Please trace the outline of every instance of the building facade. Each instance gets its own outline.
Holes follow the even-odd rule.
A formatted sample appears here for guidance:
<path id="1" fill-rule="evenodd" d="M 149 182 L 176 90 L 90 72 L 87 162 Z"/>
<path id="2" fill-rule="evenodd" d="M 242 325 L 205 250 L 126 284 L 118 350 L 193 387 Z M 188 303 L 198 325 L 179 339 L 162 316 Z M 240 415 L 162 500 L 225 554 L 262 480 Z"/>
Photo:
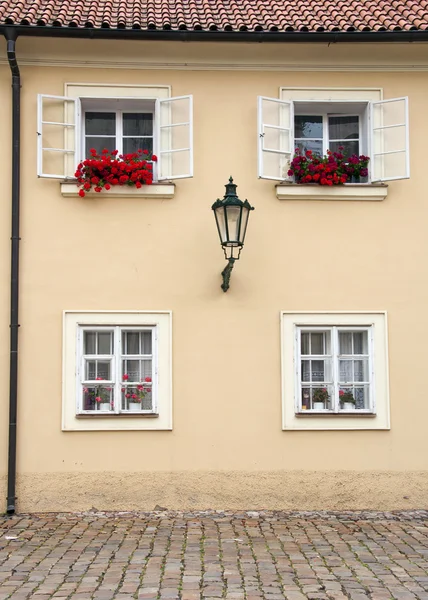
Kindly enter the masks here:
<path id="1" fill-rule="evenodd" d="M 425 191 L 425 150 L 428 54 L 426 43 L 277 43 L 261 44 L 206 41 L 99 40 L 21 36 L 15 44 L 21 76 L 21 191 L 17 453 L 17 506 L 19 511 L 113 510 L 166 508 L 391 509 L 424 507 L 428 498 L 427 403 L 423 390 L 425 322 L 424 316 L 428 291 L 426 272 L 428 206 Z M 11 174 L 10 71 L 3 42 L 0 55 L 0 91 L 4 117 L 0 135 L 4 154 L 1 232 L 0 351 L 0 496 L 7 496 L 8 437 Z M 152 186 L 116 186 L 79 197 L 73 170 L 92 148 L 113 147 L 124 153 L 141 146 L 158 155 Z M 340 145 L 370 157 L 368 178 L 346 185 L 292 184 L 286 172 L 295 148 L 338 149 Z M 239 197 L 255 207 L 249 218 L 245 245 L 232 273 L 229 291 L 222 292 L 220 273 L 225 264 L 211 208 L 232 175 Z"/>

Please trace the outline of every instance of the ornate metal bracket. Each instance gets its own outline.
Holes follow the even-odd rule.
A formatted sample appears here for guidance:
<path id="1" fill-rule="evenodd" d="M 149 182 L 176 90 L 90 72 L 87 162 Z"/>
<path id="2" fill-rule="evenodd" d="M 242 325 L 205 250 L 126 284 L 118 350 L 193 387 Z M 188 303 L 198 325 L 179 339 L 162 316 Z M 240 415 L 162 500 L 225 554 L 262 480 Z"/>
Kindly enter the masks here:
<path id="1" fill-rule="evenodd" d="M 229 289 L 229 285 L 231 274 L 234 264 L 235 260 L 234 258 L 230 258 L 228 262 L 228 263 L 224 269 L 221 274 L 223 279 L 223 282 L 221 286 L 222 290 L 225 292 Z"/>

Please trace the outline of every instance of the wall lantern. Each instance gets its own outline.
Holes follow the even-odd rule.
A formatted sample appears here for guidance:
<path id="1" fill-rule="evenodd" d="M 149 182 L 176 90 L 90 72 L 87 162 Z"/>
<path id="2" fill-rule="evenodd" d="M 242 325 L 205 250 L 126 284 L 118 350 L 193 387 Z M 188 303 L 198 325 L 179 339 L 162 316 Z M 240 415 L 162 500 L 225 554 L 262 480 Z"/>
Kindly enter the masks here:
<path id="1" fill-rule="evenodd" d="M 212 206 L 216 221 L 221 244 L 228 263 L 222 272 L 223 282 L 221 287 L 225 293 L 228 290 L 231 273 L 235 260 L 239 259 L 240 253 L 244 243 L 249 216 L 250 211 L 255 209 L 246 200 L 241 202 L 236 193 L 236 189 L 237 185 L 233 183 L 233 178 L 229 177 L 229 183 L 225 185 L 226 192 L 222 200 L 218 199 Z"/>

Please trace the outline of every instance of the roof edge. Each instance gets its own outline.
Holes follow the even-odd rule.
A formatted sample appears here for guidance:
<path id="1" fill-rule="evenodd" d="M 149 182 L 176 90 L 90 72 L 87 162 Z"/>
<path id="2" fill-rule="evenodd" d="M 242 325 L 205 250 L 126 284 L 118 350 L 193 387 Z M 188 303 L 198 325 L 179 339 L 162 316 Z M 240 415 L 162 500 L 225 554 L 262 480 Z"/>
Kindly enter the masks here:
<path id="1" fill-rule="evenodd" d="M 378 42 L 428 42 L 428 30 L 386 31 L 341 31 L 313 32 L 293 31 L 289 32 L 263 31 L 259 32 L 239 31 L 233 32 L 229 31 L 161 30 L 130 29 L 62 27 L 54 26 L 2 24 L 0 28 L 0 33 L 8 39 L 22 36 L 68 38 L 101 39 L 139 40 L 162 41 L 197 41 L 204 42 L 211 41 L 234 42 L 273 43 L 295 42 L 302 43 L 337 43 L 344 42 L 348 43 L 357 42 L 363 43 Z"/>

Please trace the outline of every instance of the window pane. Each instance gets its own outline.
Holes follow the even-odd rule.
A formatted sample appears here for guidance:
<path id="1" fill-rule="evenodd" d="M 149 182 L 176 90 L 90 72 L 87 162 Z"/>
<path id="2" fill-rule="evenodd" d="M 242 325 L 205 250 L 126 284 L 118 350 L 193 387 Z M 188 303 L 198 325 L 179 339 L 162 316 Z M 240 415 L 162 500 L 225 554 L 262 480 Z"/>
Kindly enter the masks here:
<path id="1" fill-rule="evenodd" d="M 140 360 L 124 360 L 122 367 L 123 371 L 123 375 L 128 375 L 127 382 L 138 382 L 139 384 L 141 378 L 140 373 Z"/>
<path id="2" fill-rule="evenodd" d="M 86 137 L 85 144 L 85 156 L 89 158 L 91 154 L 90 151 L 92 148 L 96 150 L 97 154 L 101 154 L 103 149 L 106 148 L 110 151 L 116 150 L 116 137 Z"/>
<path id="3" fill-rule="evenodd" d="M 96 333 L 94 332 L 85 332 L 84 335 L 84 354 L 92 354 L 92 355 L 96 353 Z"/>
<path id="4" fill-rule="evenodd" d="M 132 355 L 136 355 L 140 354 L 139 337 L 139 332 L 124 332 L 122 336 L 123 352 L 125 354 Z"/>
<path id="5" fill-rule="evenodd" d="M 362 360 L 354 360 L 354 382 L 367 382 L 369 379 L 369 373 L 368 362 L 367 358 Z"/>
<path id="6" fill-rule="evenodd" d="M 339 381 L 342 383 L 354 382 L 353 375 L 353 360 L 339 360 Z"/>
<path id="7" fill-rule="evenodd" d="M 310 354 L 309 345 L 309 336 L 310 334 L 306 332 L 302 332 L 301 335 L 301 353 L 302 355 L 306 355 Z"/>
<path id="8" fill-rule="evenodd" d="M 343 355 L 351 355 L 352 353 L 352 332 L 339 332 L 339 353 Z"/>
<path id="9" fill-rule="evenodd" d="M 359 141 L 338 141 L 336 142 L 330 142 L 329 149 L 333 152 L 339 152 L 339 147 L 343 147 L 343 151 L 342 149 L 341 152 L 345 157 L 349 157 L 355 154 L 358 156 L 360 152 L 359 149 Z"/>
<path id="10" fill-rule="evenodd" d="M 324 344 L 324 338 L 325 334 L 323 333 L 311 333 L 311 354 L 314 355 L 321 355 L 325 353 Z"/>
<path id="11" fill-rule="evenodd" d="M 97 360 L 85 360 L 85 379 L 90 381 L 94 381 L 98 378 L 105 380 L 111 380 L 111 361 Z"/>
<path id="12" fill-rule="evenodd" d="M 151 359 L 149 360 L 145 360 L 141 361 L 141 380 L 144 381 L 148 378 L 152 379 L 152 361 Z"/>
<path id="13" fill-rule="evenodd" d="M 153 115 L 144 113 L 123 113 L 123 134 L 126 136 L 136 136 L 134 137 L 153 136 Z"/>
<path id="14" fill-rule="evenodd" d="M 153 151 L 153 138 L 143 138 L 132 137 L 128 138 L 123 138 L 123 150 L 124 154 L 136 153 L 139 149 L 146 150 L 150 153 L 154 152 Z"/>
<path id="15" fill-rule="evenodd" d="M 302 381 L 307 382 L 311 381 L 310 380 L 310 371 L 311 367 L 310 365 L 311 361 L 309 360 L 304 360 L 302 361 L 301 362 L 301 373 Z"/>
<path id="16" fill-rule="evenodd" d="M 362 332 L 353 332 L 354 348 L 353 352 L 355 355 L 362 354 L 368 354 L 368 331 Z"/>
<path id="17" fill-rule="evenodd" d="M 114 408 L 112 406 L 113 400 L 113 388 L 109 386 L 93 386 L 89 387 L 83 386 L 82 392 L 83 394 L 83 410 L 91 410 L 110 411 Z"/>
<path id="18" fill-rule="evenodd" d="M 131 410 L 132 412 L 144 410 L 152 410 L 153 405 L 152 398 L 152 389 L 148 386 L 130 387 L 122 388 L 122 395 L 121 406 L 122 410 Z"/>
<path id="19" fill-rule="evenodd" d="M 98 354 L 102 354 L 106 355 L 108 354 L 112 354 L 112 332 L 99 332 L 98 335 Z"/>
<path id="20" fill-rule="evenodd" d="M 363 386 L 355 386 L 353 392 L 355 400 L 355 409 L 366 409 L 370 408 L 369 393 L 369 385 Z"/>
<path id="21" fill-rule="evenodd" d="M 109 361 L 96 361 L 97 363 L 97 377 L 100 377 L 105 380 L 110 380 L 111 378 L 111 362 Z"/>
<path id="22" fill-rule="evenodd" d="M 323 135 L 322 116 L 307 116 L 295 115 L 295 138 L 318 138 L 322 139 Z"/>
<path id="23" fill-rule="evenodd" d="M 329 117 L 329 139 L 334 140 L 342 140 L 359 139 L 359 116 L 336 116 L 334 117 Z"/>
<path id="24" fill-rule="evenodd" d="M 325 381 L 325 376 L 324 361 L 322 360 L 313 360 L 312 362 L 311 360 L 311 365 L 312 381 L 316 382 L 320 382 Z"/>
<path id="25" fill-rule="evenodd" d="M 315 154 L 322 155 L 323 151 L 322 140 L 306 140 L 304 141 L 295 139 L 295 148 L 299 148 L 302 154 L 308 150 L 310 150 Z"/>
<path id="26" fill-rule="evenodd" d="M 85 112 L 85 135 L 103 135 L 107 136 L 111 135 L 114 136 L 116 132 L 116 117 L 115 113 L 99 112 Z"/>
<path id="27" fill-rule="evenodd" d="M 144 354 L 152 354 L 152 332 L 148 331 L 146 332 L 141 332 L 141 353 Z"/>

